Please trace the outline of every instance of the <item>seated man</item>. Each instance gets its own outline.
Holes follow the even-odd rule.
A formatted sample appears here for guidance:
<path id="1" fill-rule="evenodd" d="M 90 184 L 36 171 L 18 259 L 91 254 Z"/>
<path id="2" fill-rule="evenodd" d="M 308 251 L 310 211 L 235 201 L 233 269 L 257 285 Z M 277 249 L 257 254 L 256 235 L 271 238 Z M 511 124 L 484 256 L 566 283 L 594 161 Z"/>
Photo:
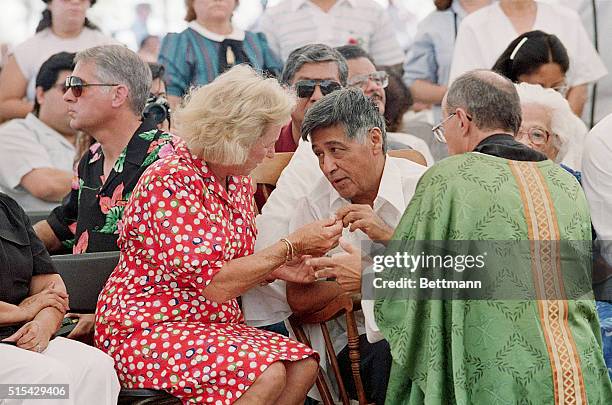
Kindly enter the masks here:
<path id="1" fill-rule="evenodd" d="M 36 95 L 33 111 L 23 119 L 14 119 L 0 126 L 0 190 L 15 199 L 26 212 L 37 211 L 50 211 L 57 206 L 70 190 L 75 153 L 75 143 L 77 131 L 69 126 L 68 104 L 63 100 L 65 78 L 70 75 L 73 68 L 74 54 L 62 52 L 52 56 L 42 64 L 36 78 Z"/>
<path id="2" fill-rule="evenodd" d="M 151 86 L 151 72 L 148 66 L 133 52 L 122 46 L 110 45 L 90 48 L 76 54 L 74 71 L 66 80 L 67 90 L 63 99 L 69 104 L 70 124 L 72 128 L 86 132 L 97 141 L 79 162 L 76 177 L 72 184 L 72 189 L 61 205 L 52 211 L 48 219 L 35 224 L 35 231 L 50 252 L 66 247 L 72 247 L 73 254 L 118 250 L 117 241 L 124 208 L 132 191 L 145 169 L 160 157 L 172 153 L 174 143 L 178 141 L 170 135 L 159 130 L 143 131 L 141 117 Z M 70 337 L 93 332 L 93 314 L 87 326 L 79 324 Z"/>
<path id="3" fill-rule="evenodd" d="M 314 185 L 323 175 L 317 166 L 317 160 L 312 151 L 310 142 L 302 139 L 294 150 L 300 136 L 301 123 L 305 113 L 312 104 L 323 96 L 319 86 L 315 86 L 309 98 L 299 99 L 298 104 L 292 115 L 292 123 L 283 129 L 276 145 L 276 152 L 296 150 L 294 155 L 278 180 L 276 190 L 272 193 L 256 218 L 258 233 L 255 250 L 260 250 L 269 246 L 288 232 L 289 221 L 295 211 L 296 202 L 303 196 L 307 195 Z M 251 325 L 259 327 L 285 321 L 292 313 L 286 301 L 285 283 L 279 280 L 267 285 L 254 288 L 243 295 L 243 305 L 246 321 Z M 299 75 L 306 78 L 314 74 L 312 70 L 326 63 L 307 63 L 313 59 L 319 60 L 324 49 L 329 49 L 324 54 L 336 54 L 340 83 L 344 84 L 343 67 L 347 67 L 347 63 L 341 54 L 321 44 L 307 45 L 292 53 L 285 66 L 282 77 L 286 84 L 297 84 Z M 348 66 L 348 80 L 354 79 L 361 75 L 375 73 L 376 69 L 366 56 L 362 58 L 363 50 L 357 53 L 352 51 L 351 62 Z M 380 112 L 384 114 L 384 86 L 368 78 L 365 95 L 372 97 Z M 388 139 L 401 148 L 411 147 L 401 143 L 406 134 L 388 134 Z M 290 140 L 293 149 L 282 149 L 283 140 Z M 424 157 L 428 160 L 430 155 L 424 151 Z"/>
<path id="4" fill-rule="evenodd" d="M 341 246 L 351 254 L 342 255 L 346 265 L 359 269 L 361 258 L 360 246 L 363 240 L 380 241 L 389 240 L 406 206 L 412 197 L 418 180 L 426 168 L 408 160 L 387 156 L 385 124 L 374 102 L 359 89 L 345 89 L 330 94 L 313 105 L 306 114 L 302 128 L 303 138 L 310 137 L 312 148 L 324 176 L 317 181 L 310 193 L 298 201 L 295 214 L 290 224 L 290 230 L 314 221 L 335 216 L 343 221 L 345 227 Z M 384 404 L 387 383 L 391 364 L 388 344 L 384 340 L 371 345 L 366 339 L 363 328 L 360 327 L 361 371 L 367 396 L 377 404 Z M 341 285 L 334 281 L 321 280 L 311 284 L 287 283 L 287 299 L 294 312 L 312 312 L 323 308 L 338 295 L 348 291 L 361 291 L 358 277 L 356 283 Z M 332 321 L 328 325 L 345 379 L 346 385 L 356 399 L 348 354 L 344 322 Z M 324 347 L 317 347 L 317 339 L 311 333 L 311 344 L 322 353 Z M 322 259 L 311 259 L 305 264 L 313 264 Z"/>
<path id="5" fill-rule="evenodd" d="M 448 143 L 450 157 L 439 162 L 425 173 L 393 236 L 399 246 L 410 241 L 440 241 L 452 249 L 459 240 L 465 245 L 492 246 L 494 242 L 498 248 L 490 251 L 485 262 L 500 257 L 480 275 L 493 281 L 490 285 L 515 286 L 507 290 L 486 288 L 466 298 L 407 300 L 400 289 L 388 291 L 376 301 L 374 313 L 377 325 L 389 343 L 393 354 L 393 370 L 388 392 L 388 404 L 437 404 L 460 403 L 473 404 L 510 403 L 566 404 L 612 403 L 612 388 L 602 356 L 596 309 L 590 290 L 590 268 L 586 263 L 590 257 L 591 226 L 586 198 L 579 184 L 572 175 L 540 153 L 514 140 L 522 122 L 518 92 L 509 80 L 489 71 L 471 71 L 460 76 L 452 83 L 442 102 L 443 119 L 434 131 L 438 140 Z M 504 257 L 509 240 L 522 241 L 527 250 Z M 388 266 L 379 274 L 390 276 L 407 274 L 396 267 Z M 577 284 L 572 278 L 580 274 L 586 285 Z M 388 255 L 402 254 L 389 247 Z M 505 274 L 512 277 L 493 277 Z"/>

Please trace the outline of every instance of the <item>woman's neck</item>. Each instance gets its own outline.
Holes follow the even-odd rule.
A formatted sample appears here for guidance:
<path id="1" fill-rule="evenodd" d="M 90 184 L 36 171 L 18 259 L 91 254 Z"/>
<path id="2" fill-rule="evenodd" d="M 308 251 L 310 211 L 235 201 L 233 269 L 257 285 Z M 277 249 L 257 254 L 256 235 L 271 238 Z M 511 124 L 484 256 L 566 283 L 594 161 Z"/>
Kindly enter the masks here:
<path id="1" fill-rule="evenodd" d="M 327 12 L 334 6 L 337 1 L 338 0 L 310 0 L 313 4 L 317 5 L 322 11 Z"/>
<path id="2" fill-rule="evenodd" d="M 196 22 L 208 30 L 214 33 L 221 35 L 227 35 L 231 34 L 233 30 L 233 25 L 232 27 L 231 21 L 223 20 L 214 20 L 198 19 Z"/>
<path id="3" fill-rule="evenodd" d="M 57 36 L 61 38 L 73 38 L 79 36 L 84 28 L 84 24 L 77 25 L 71 24 L 63 24 L 57 21 L 53 20 L 51 28 L 52 32 Z"/>
<path id="4" fill-rule="evenodd" d="M 535 0 L 500 0 L 500 6 L 506 15 L 511 16 L 521 15 L 526 13 L 533 12 L 537 11 L 537 6 Z"/>
<path id="5" fill-rule="evenodd" d="M 230 166 L 219 165 L 212 163 L 207 163 L 209 170 L 211 170 L 221 186 L 225 189 L 227 188 L 227 178 L 232 175 L 232 171 Z"/>
<path id="6" fill-rule="evenodd" d="M 462 8 L 469 14 L 477 10 L 490 4 L 491 4 L 491 0 L 460 0 L 459 2 Z"/>

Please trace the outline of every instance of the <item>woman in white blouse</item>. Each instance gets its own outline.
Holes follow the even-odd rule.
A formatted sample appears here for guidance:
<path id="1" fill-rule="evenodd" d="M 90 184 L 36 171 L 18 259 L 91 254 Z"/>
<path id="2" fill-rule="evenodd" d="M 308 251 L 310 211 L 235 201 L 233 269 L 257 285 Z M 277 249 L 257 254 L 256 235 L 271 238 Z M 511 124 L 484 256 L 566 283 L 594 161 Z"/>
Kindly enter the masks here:
<path id="1" fill-rule="evenodd" d="M 62 51 L 75 52 L 94 46 L 116 43 L 113 39 L 102 34 L 99 29 L 86 19 L 86 12 L 97 0 L 41 0 L 48 5 L 43 14 L 35 35 L 14 48 L 0 74 L 0 121 L 16 118 L 22 118 L 32 111 L 34 95 L 34 80 L 42 63 L 52 55 Z"/>
<path id="2" fill-rule="evenodd" d="M 569 88 L 567 98 L 574 112 L 580 116 L 587 96 L 587 84 L 595 81 L 604 76 L 607 71 L 588 36 L 577 13 L 567 7 L 531 0 L 500 0 L 466 17 L 461 24 L 456 41 L 450 75 L 450 81 L 466 71 L 480 68 L 489 69 L 512 40 L 528 31 L 539 30 L 556 35 L 567 49 L 570 60 L 570 68 L 567 76 Z"/>

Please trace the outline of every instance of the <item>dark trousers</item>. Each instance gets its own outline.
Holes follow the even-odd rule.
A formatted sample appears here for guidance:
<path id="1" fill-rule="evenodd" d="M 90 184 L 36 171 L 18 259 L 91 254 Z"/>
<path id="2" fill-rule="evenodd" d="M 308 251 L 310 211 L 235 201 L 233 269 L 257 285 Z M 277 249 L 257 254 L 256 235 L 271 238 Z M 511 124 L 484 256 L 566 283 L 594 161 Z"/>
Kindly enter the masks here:
<path id="1" fill-rule="evenodd" d="M 368 342 L 365 334 L 360 336 L 360 372 L 365 392 L 369 402 L 373 402 L 378 405 L 384 405 L 385 401 L 387 387 L 391 369 L 392 359 L 388 342 L 384 340 L 372 344 Z M 349 394 L 352 399 L 357 399 L 357 395 L 351 369 L 348 346 L 345 346 L 337 356 L 342 377 L 345 386 Z"/>

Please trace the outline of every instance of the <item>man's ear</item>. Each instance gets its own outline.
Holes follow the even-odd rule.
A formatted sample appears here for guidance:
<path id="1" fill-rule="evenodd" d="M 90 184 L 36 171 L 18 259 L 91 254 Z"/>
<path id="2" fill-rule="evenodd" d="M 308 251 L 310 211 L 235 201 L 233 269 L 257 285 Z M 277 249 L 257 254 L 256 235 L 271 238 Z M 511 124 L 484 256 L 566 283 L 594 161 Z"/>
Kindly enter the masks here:
<path id="1" fill-rule="evenodd" d="M 374 127 L 369 130 L 369 139 L 372 144 L 374 150 L 377 154 L 378 152 L 382 153 L 383 149 L 383 137 L 381 129 L 377 127 Z"/>
<path id="2" fill-rule="evenodd" d="M 457 119 L 459 120 L 460 126 L 460 130 L 464 136 L 467 132 L 471 121 L 468 117 L 467 113 L 464 109 L 460 108 L 459 107 L 456 111 Z"/>
<path id="3" fill-rule="evenodd" d="M 43 105 L 44 104 L 45 92 L 41 86 L 37 86 L 35 90 L 35 97 L 38 102 L 39 105 Z"/>
<path id="4" fill-rule="evenodd" d="M 116 108 L 117 108 L 128 102 L 129 90 L 125 85 L 121 84 L 117 86 L 116 86 L 113 91 L 112 106 Z"/>

